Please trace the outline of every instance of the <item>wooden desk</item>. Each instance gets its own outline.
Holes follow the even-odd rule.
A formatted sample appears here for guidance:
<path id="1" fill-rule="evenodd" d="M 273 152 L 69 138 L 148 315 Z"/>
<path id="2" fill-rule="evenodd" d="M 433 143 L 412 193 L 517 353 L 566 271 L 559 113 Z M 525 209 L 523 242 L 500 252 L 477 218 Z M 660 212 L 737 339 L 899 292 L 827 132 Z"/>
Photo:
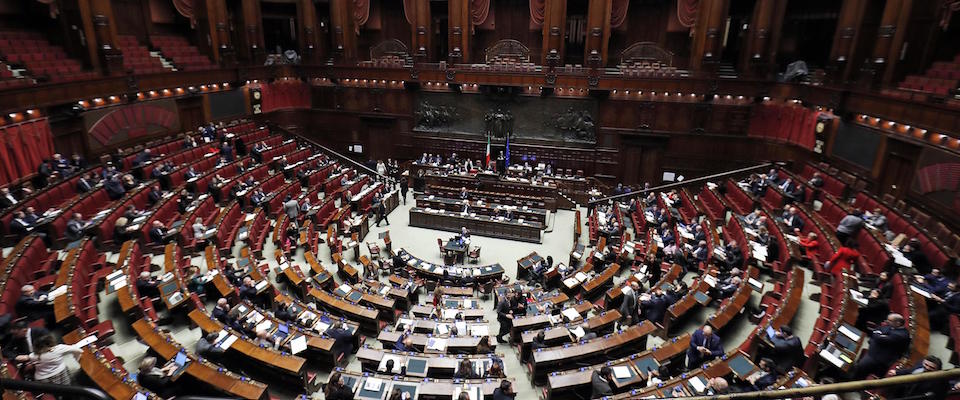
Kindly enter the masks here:
<path id="1" fill-rule="evenodd" d="M 239 338 L 228 348 L 238 353 L 256 364 L 268 367 L 272 370 L 294 379 L 302 384 L 305 380 L 305 374 L 304 365 L 306 360 L 300 357 L 284 354 L 272 349 L 260 347 L 231 329 L 226 329 L 231 334 Z M 194 310 L 189 313 L 190 320 L 202 329 L 203 333 L 219 332 L 225 329 L 223 325 L 201 310 Z"/>
<path id="2" fill-rule="evenodd" d="M 526 221 L 522 223 L 518 220 L 503 221 L 480 215 L 471 216 L 458 213 L 445 212 L 441 210 L 434 212 L 429 212 L 419 207 L 415 207 L 410 209 L 410 226 L 456 232 L 460 232 L 462 227 L 466 227 L 475 235 L 540 243 L 543 226 L 538 223 Z"/>
<path id="3" fill-rule="evenodd" d="M 361 329 L 370 332 L 376 332 L 380 330 L 382 323 L 378 320 L 379 312 L 375 309 L 346 301 L 333 295 L 328 292 L 315 288 L 311 288 L 308 292 L 308 297 L 318 302 L 320 306 L 335 314 L 344 316 L 352 320 L 359 322 Z"/>
<path id="4" fill-rule="evenodd" d="M 427 279 L 434 281 L 441 281 L 445 278 L 443 273 L 445 270 L 452 279 L 467 280 L 471 279 L 477 283 L 481 283 L 501 279 L 504 272 L 503 267 L 499 264 L 494 264 L 483 266 L 477 266 L 463 265 L 455 267 L 448 267 L 428 262 L 414 256 L 402 248 L 398 250 L 399 257 L 406 262 L 408 267 L 413 268 L 418 276 Z"/>
<path id="5" fill-rule="evenodd" d="M 362 371 L 370 373 L 392 373 L 384 369 L 381 364 L 387 359 L 394 359 L 394 367 L 397 371 L 402 367 L 407 367 L 406 375 L 414 377 L 449 378 L 453 377 L 460 363 L 464 360 L 469 360 L 475 367 L 480 366 L 478 375 L 482 376 L 492 363 L 494 356 L 503 359 L 502 355 L 489 354 L 485 355 L 470 355 L 451 357 L 444 354 L 419 353 L 411 352 L 402 352 L 394 350 L 376 349 L 366 346 L 359 349 L 357 353 L 357 358 L 361 363 Z M 416 363 L 415 371 L 410 369 Z M 423 371 L 418 367 L 422 365 Z"/>
<path id="6" fill-rule="evenodd" d="M 523 279 L 529 276 L 532 269 L 539 263 L 545 262 L 544 258 L 535 252 L 532 252 L 517 261 L 517 279 Z"/>
<path id="7" fill-rule="evenodd" d="M 472 201 L 468 199 L 455 198 L 432 195 L 422 195 L 416 197 L 416 206 L 422 208 L 442 209 L 451 212 L 459 213 L 463 211 L 465 205 L 469 207 L 469 212 L 490 217 L 494 217 L 503 212 L 510 211 L 513 215 L 515 219 L 522 219 L 539 223 L 542 227 L 546 225 L 547 217 L 547 210 L 539 208 L 533 208 L 525 205 L 521 206 L 505 205 L 478 200 Z"/>
<path id="8" fill-rule="evenodd" d="M 194 378 L 198 381 L 205 383 L 222 393 L 247 399 L 263 399 L 268 397 L 266 385 L 256 381 L 245 379 L 227 370 L 221 372 L 219 367 L 206 361 L 201 361 L 191 352 L 186 350 L 168 335 L 161 333 L 155 325 L 143 318 L 132 323 L 132 327 L 141 340 L 164 360 L 172 360 L 179 352 L 184 351 L 190 361 L 189 365 L 185 368 L 184 373 Z"/>
<path id="9" fill-rule="evenodd" d="M 543 328 L 554 324 L 553 320 L 557 320 L 567 322 L 573 322 L 580 321 L 580 319 L 569 320 L 568 318 L 562 316 L 558 317 L 552 317 L 552 315 L 547 313 L 540 313 L 540 314 L 521 316 L 514 316 L 510 332 L 510 342 L 517 342 L 520 338 L 520 334 L 525 331 Z M 580 318 L 593 308 L 593 304 L 588 301 L 581 301 L 570 305 L 565 308 L 574 309 Z"/>
<path id="10" fill-rule="evenodd" d="M 540 332 L 544 332 L 544 342 L 550 346 L 555 346 L 567 343 L 572 342 L 573 338 L 569 332 L 569 329 L 577 328 L 583 324 L 586 324 L 590 331 L 602 335 L 612 330 L 615 324 L 621 317 L 620 312 L 614 309 L 589 318 L 584 321 L 573 322 L 539 329 L 527 330 L 521 333 L 520 348 L 520 355 L 521 361 L 526 361 L 530 355 L 533 341 Z"/>
<path id="11" fill-rule="evenodd" d="M 144 388 L 138 385 L 135 380 L 131 379 L 125 370 L 117 369 L 107 361 L 103 355 L 88 348 L 84 348 L 83 352 L 80 356 L 78 361 L 82 370 L 98 387 L 114 399 L 132 399 L 136 393 L 150 393 Z M 150 399 L 160 399 L 151 393 Z"/>
<path id="12" fill-rule="evenodd" d="M 385 399 L 393 389 L 402 387 L 414 394 L 409 398 L 420 400 L 456 400 L 455 393 L 459 388 L 470 387 L 478 387 L 485 398 L 489 398 L 493 395 L 493 391 L 500 386 L 500 379 L 478 379 L 458 380 L 427 378 L 397 377 L 393 375 L 365 374 L 338 369 L 345 382 L 347 387 L 351 388 L 355 394 L 355 398 L 367 400 L 378 399 Z M 379 391 L 371 393 L 362 389 L 368 378 L 376 378 L 383 382 Z M 321 382 L 314 381 L 314 386 L 319 387 Z"/>
<path id="13" fill-rule="evenodd" d="M 420 352 L 442 354 L 448 353 L 465 354 L 483 354 L 492 351 L 496 345 L 490 341 L 491 336 L 476 336 L 460 335 L 456 336 L 415 333 L 407 333 L 412 338 L 413 346 Z M 404 332 L 398 332 L 394 330 L 382 330 L 376 338 L 386 346 L 393 347 L 401 338 Z M 430 348 L 431 343 L 435 343 L 438 340 L 445 341 L 445 345 L 440 348 Z"/>
<path id="14" fill-rule="evenodd" d="M 647 320 L 640 324 L 634 325 L 622 331 L 600 337 L 574 345 L 539 349 L 533 352 L 531 359 L 531 367 L 535 380 L 542 380 L 549 370 L 556 369 L 556 366 L 571 363 L 586 362 L 601 356 L 609 357 L 613 355 L 628 352 L 636 346 L 645 346 L 647 335 L 657 330 L 656 326 Z"/>

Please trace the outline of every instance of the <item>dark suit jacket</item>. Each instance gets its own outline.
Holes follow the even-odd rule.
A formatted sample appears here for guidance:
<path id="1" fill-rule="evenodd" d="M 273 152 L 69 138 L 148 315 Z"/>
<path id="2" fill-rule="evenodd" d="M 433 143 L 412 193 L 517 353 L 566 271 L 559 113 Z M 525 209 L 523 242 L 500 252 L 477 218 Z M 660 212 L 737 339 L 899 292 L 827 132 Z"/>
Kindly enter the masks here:
<path id="1" fill-rule="evenodd" d="M 659 296 L 653 295 L 650 300 L 642 301 L 640 303 L 646 319 L 659 324 L 663 324 L 666 311 L 669 306 L 669 302 L 666 296 Z"/>
<path id="2" fill-rule="evenodd" d="M 591 378 L 591 384 L 592 390 L 591 399 L 595 399 L 600 398 L 604 396 L 608 396 L 613 394 L 612 388 L 609 382 L 600 375 L 599 371 L 594 371 Z"/>
<path id="3" fill-rule="evenodd" d="M 229 316 L 228 317 L 229 311 L 218 307 L 213 307 L 212 314 L 213 318 L 226 325 L 230 325 Z"/>
<path id="4" fill-rule="evenodd" d="M 170 382 L 170 378 L 165 376 L 161 376 L 154 374 L 146 373 L 142 373 L 137 376 L 138 383 L 145 388 L 157 394 L 162 398 L 167 398 L 173 396 L 176 391 L 176 387 Z"/>
<path id="5" fill-rule="evenodd" d="M 78 240 L 83 237 L 84 226 L 84 222 L 74 220 L 70 220 L 67 224 L 65 234 L 66 237 L 70 242 Z"/>
<path id="6" fill-rule="evenodd" d="M 334 339 L 335 341 L 332 347 L 332 352 L 336 358 L 343 353 L 352 353 L 353 337 L 349 332 L 343 329 L 329 329 L 326 333 L 326 335 Z"/>
<path id="7" fill-rule="evenodd" d="M 9 359 L 11 359 L 19 355 L 25 355 L 31 353 L 29 345 L 27 341 L 27 337 L 19 338 L 13 337 L 12 334 L 3 346 L 3 356 Z M 29 328 L 28 333 L 35 351 L 37 349 L 40 338 L 48 334 L 48 330 L 42 327 L 37 328 Z"/>
<path id="8" fill-rule="evenodd" d="M 80 193 L 84 193 L 89 192 L 92 188 L 93 187 L 91 183 L 85 179 L 83 178 L 82 178 L 77 181 L 76 191 Z"/>
<path id="9" fill-rule="evenodd" d="M 148 199 L 151 204 L 155 204 L 161 199 L 163 194 L 162 191 L 155 190 L 151 190 L 148 194 Z"/>
<path id="10" fill-rule="evenodd" d="M 162 228 L 151 228 L 149 231 L 149 236 L 152 242 L 156 244 L 163 244 L 164 240 L 164 234 Z"/>
<path id="11" fill-rule="evenodd" d="M 709 339 L 705 336 L 702 329 L 697 329 L 691 337 L 690 345 L 687 351 L 688 363 L 688 368 L 699 367 L 705 361 L 722 356 L 724 352 L 720 338 L 714 333 Z M 698 346 L 706 347 L 710 352 L 710 356 L 703 356 L 697 349 Z"/>
<path id="12" fill-rule="evenodd" d="M 888 326 L 882 326 L 872 332 L 870 338 L 870 345 L 864 358 L 868 357 L 873 360 L 889 364 L 900 358 L 909 348 L 911 340 L 908 331 L 904 327 L 896 328 Z"/>
<path id="13" fill-rule="evenodd" d="M 784 372 L 790 371 L 793 367 L 798 365 L 804 356 L 801 340 L 795 336 L 787 338 L 783 338 L 776 336 L 771 339 L 773 346 L 773 352 L 772 357 L 776 365 L 777 371 Z"/>
<path id="14" fill-rule="evenodd" d="M 9 229 L 11 233 L 15 234 L 18 236 L 25 236 L 27 233 L 27 228 L 30 226 L 26 222 L 16 218 L 11 221 Z"/>
<path id="15" fill-rule="evenodd" d="M 15 305 L 15 310 L 18 315 L 27 317 L 28 320 L 34 320 L 43 318 L 48 314 L 52 312 L 52 305 L 41 301 L 37 298 L 43 294 L 38 291 L 36 297 L 32 297 L 21 295 Z"/>

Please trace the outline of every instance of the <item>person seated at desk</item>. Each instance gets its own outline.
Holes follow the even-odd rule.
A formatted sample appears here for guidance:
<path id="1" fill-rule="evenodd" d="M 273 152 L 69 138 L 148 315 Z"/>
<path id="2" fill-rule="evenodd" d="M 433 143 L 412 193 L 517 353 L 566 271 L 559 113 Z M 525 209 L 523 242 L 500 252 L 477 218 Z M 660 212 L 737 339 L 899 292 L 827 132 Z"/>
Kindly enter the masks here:
<path id="1" fill-rule="evenodd" d="M 914 268 L 921 274 L 927 274 L 933 271 L 932 270 L 929 260 L 922 250 L 919 242 L 916 238 L 912 238 L 909 242 L 902 247 L 901 252 L 904 258 L 910 260 Z"/>
<path id="2" fill-rule="evenodd" d="M 177 393 L 176 385 L 171 382 L 171 376 L 179 366 L 175 363 L 171 363 L 161 368 L 156 368 L 157 358 L 152 356 L 145 356 L 139 364 L 139 372 L 137 376 L 138 383 L 145 388 L 155 393 L 162 398 L 166 398 L 171 397 Z"/>
<path id="3" fill-rule="evenodd" d="M 773 360 L 763 357 L 757 365 L 760 370 L 748 376 L 746 380 L 750 386 L 746 389 L 754 391 L 765 390 L 775 384 L 779 377 Z"/>
<path id="4" fill-rule="evenodd" d="M 493 394 L 493 400 L 512 400 L 516 398 L 516 394 L 513 390 L 512 383 L 508 380 L 503 379 L 500 383 L 499 387 L 495 388 Z M 505 376 L 501 376 L 500 378 L 505 378 Z"/>
<path id="5" fill-rule="evenodd" d="M 163 192 L 159 184 L 152 185 L 153 186 L 148 194 L 148 200 L 150 205 L 156 205 L 163 197 Z"/>
<path id="6" fill-rule="evenodd" d="M 187 170 L 185 171 L 184 176 L 184 180 L 188 181 L 192 179 L 200 176 L 200 173 L 199 173 L 195 170 L 193 166 L 189 166 Z"/>
<path id="7" fill-rule="evenodd" d="M 71 242 L 82 239 L 85 235 L 87 227 L 89 226 L 89 222 L 84 220 L 80 213 L 74 213 L 70 221 L 66 224 L 65 237 L 69 242 Z"/>
<path id="8" fill-rule="evenodd" d="M 355 398 L 352 389 L 346 386 L 342 377 L 341 372 L 335 371 L 330 376 L 330 378 L 324 389 L 324 398 L 327 400 L 352 400 Z"/>
<path id="9" fill-rule="evenodd" d="M 33 224 L 27 221 L 26 217 L 26 213 L 22 211 L 16 211 L 14 214 L 9 226 L 9 233 L 17 235 L 18 239 L 21 239 L 29 234 L 34 228 Z"/>
<path id="10" fill-rule="evenodd" d="M 613 377 L 612 369 L 608 366 L 604 365 L 598 370 L 594 370 L 591 377 L 591 399 L 598 399 L 603 397 L 613 395 L 613 390 L 611 384 Z"/>
<path id="11" fill-rule="evenodd" d="M 32 328 L 26 320 L 17 320 L 12 325 L 9 332 L 10 334 L 4 342 L 2 348 L 2 353 L 5 358 L 9 359 L 13 359 L 18 356 L 31 354 L 38 351 L 41 338 L 49 334 L 48 330 L 42 327 Z"/>
<path id="12" fill-rule="evenodd" d="M 137 210 L 136 206 L 133 204 L 129 204 L 126 208 L 122 216 L 126 218 L 130 221 L 133 221 L 145 213 L 145 212 Z"/>
<path id="13" fill-rule="evenodd" d="M 136 167 L 140 166 L 152 160 L 152 155 L 150 149 L 144 149 L 143 151 L 136 155 L 132 161 L 132 166 Z"/>
<path id="14" fill-rule="evenodd" d="M 210 332 L 200 338 L 196 344 L 196 352 L 198 356 L 202 357 L 214 362 L 219 362 L 225 353 L 224 349 L 216 345 L 216 341 L 218 337 L 218 332 Z"/>
<path id="15" fill-rule="evenodd" d="M 261 207 L 265 203 L 267 199 L 267 195 L 262 191 L 264 190 L 257 188 L 251 196 L 251 202 L 254 207 Z"/>
<path id="16" fill-rule="evenodd" d="M 75 188 L 77 193 L 87 193 L 91 191 L 96 184 L 96 182 L 92 178 L 93 174 L 89 172 L 82 175 L 78 180 Z"/>
<path id="17" fill-rule="evenodd" d="M 914 276 L 917 283 L 925 290 L 931 294 L 941 296 L 945 294 L 950 280 L 942 274 L 939 268 L 933 268 L 930 273 L 923 276 L 916 275 Z"/>
<path id="18" fill-rule="evenodd" d="M 134 178 L 131 174 L 123 174 L 120 179 L 121 179 L 121 183 L 125 191 L 129 192 L 130 191 L 136 189 L 138 184 Z"/>
<path id="19" fill-rule="evenodd" d="M 400 340 L 397 341 L 394 345 L 394 349 L 399 351 L 408 352 L 412 352 L 417 350 L 414 347 L 413 340 L 412 336 L 408 332 L 404 332 L 401 336 Z"/>
<path id="20" fill-rule="evenodd" d="M 10 191 L 8 187 L 0 188 L 0 209 L 5 209 L 10 208 L 19 203 L 19 201 Z"/>
<path id="21" fill-rule="evenodd" d="M 712 299 L 718 303 L 727 298 L 733 296 L 739 288 L 742 282 L 742 278 L 738 276 L 732 276 L 718 282 L 717 283 L 716 287 L 709 290 Z"/>
<path id="22" fill-rule="evenodd" d="M 250 152 L 251 156 L 256 163 L 259 164 L 263 162 L 263 152 L 265 152 L 267 148 L 264 142 L 261 141 L 253 146 Z"/>
<path id="23" fill-rule="evenodd" d="M 184 141 L 183 144 L 183 149 L 187 149 L 199 147 L 195 138 L 191 136 L 187 136 Z"/>
<path id="24" fill-rule="evenodd" d="M 797 236 L 803 229 L 804 225 L 804 221 L 800 215 L 798 210 L 795 206 L 791 206 L 783 213 L 781 217 L 783 224 L 793 231 Z"/>
<path id="25" fill-rule="evenodd" d="M 742 268 L 745 260 L 742 251 L 735 240 L 730 240 L 724 248 L 725 256 L 725 269 L 729 271 L 735 268 Z"/>
<path id="26" fill-rule="evenodd" d="M 152 277 L 150 272 L 146 271 L 142 271 L 139 275 L 136 282 L 136 287 L 140 296 L 143 297 L 155 298 L 160 296 L 159 286 L 160 282 L 156 278 Z"/>
<path id="27" fill-rule="evenodd" d="M 109 199 L 113 200 L 117 200 L 122 199 L 126 191 L 119 177 L 115 175 L 106 180 L 104 187 Z"/>
<path id="28" fill-rule="evenodd" d="M 274 312 L 274 316 L 278 319 L 285 322 L 290 322 L 296 320 L 296 314 L 292 313 L 289 306 L 285 303 L 280 302 L 277 304 L 277 308 Z"/>
<path id="29" fill-rule="evenodd" d="M 113 234 L 115 242 L 124 242 L 133 238 L 136 231 L 136 226 L 130 223 L 130 220 L 126 217 L 119 217 L 115 222 Z"/>
<path id="30" fill-rule="evenodd" d="M 709 325 L 704 325 L 702 328 L 698 329 L 692 334 L 687 352 L 687 360 L 686 367 L 688 371 L 698 368 L 705 362 L 712 360 L 723 355 L 724 351 L 720 338 L 713 332 L 713 328 Z"/>
<path id="31" fill-rule="evenodd" d="M 258 299 L 258 293 L 254 281 L 249 275 L 243 278 L 242 284 L 239 289 L 239 298 L 242 300 L 248 300 L 255 303 Z"/>
<path id="32" fill-rule="evenodd" d="M 234 324 L 230 317 L 230 306 L 226 298 L 219 298 L 216 305 L 211 311 L 212 317 L 221 323 L 227 326 L 231 326 Z"/>
<path id="33" fill-rule="evenodd" d="M 190 293 L 196 293 L 203 298 L 205 291 L 205 277 L 199 272 L 199 268 L 195 266 L 190 266 L 187 270 L 184 279 L 186 282 L 187 288 Z"/>
<path id="34" fill-rule="evenodd" d="M 157 245 L 162 245 L 166 243 L 169 239 L 166 235 L 166 226 L 160 221 L 156 220 L 152 222 L 152 226 L 148 233 L 149 236 L 152 242 Z"/>
<path id="35" fill-rule="evenodd" d="M 472 362 L 468 359 L 464 359 L 460 361 L 460 362 L 454 374 L 454 379 L 476 379 L 480 378 L 480 377 L 475 370 Z"/>
<path id="36" fill-rule="evenodd" d="M 273 337 L 264 329 L 256 330 L 254 343 L 260 347 L 269 348 L 276 348 L 277 344 Z"/>
<path id="37" fill-rule="evenodd" d="M 341 322 L 334 322 L 325 334 L 329 337 L 334 339 L 334 343 L 331 350 L 336 359 L 340 359 L 340 357 L 353 352 L 353 335 L 347 330 L 346 330 Z"/>
<path id="38" fill-rule="evenodd" d="M 21 287 L 21 294 L 15 305 L 16 315 L 24 317 L 29 321 L 43 319 L 47 322 L 47 326 L 53 326 L 53 306 L 45 292 L 38 291 L 33 285 L 26 284 Z"/>
<path id="39" fill-rule="evenodd" d="M 870 375 L 883 376 L 892 364 L 908 351 L 911 341 L 910 334 L 904 326 L 906 321 L 902 315 L 895 313 L 891 313 L 879 328 L 869 333 L 869 347 L 853 367 L 852 378 L 859 381 Z"/>

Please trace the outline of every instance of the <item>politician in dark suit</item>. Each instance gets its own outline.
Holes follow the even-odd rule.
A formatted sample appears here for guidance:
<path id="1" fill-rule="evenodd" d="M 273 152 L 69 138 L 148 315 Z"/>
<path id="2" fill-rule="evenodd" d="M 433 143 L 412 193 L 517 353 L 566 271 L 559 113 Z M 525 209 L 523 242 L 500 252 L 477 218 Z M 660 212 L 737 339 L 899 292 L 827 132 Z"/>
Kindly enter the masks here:
<path id="1" fill-rule="evenodd" d="M 943 380 L 938 381 L 927 381 L 915 383 L 899 385 L 891 389 L 893 393 L 892 398 L 905 398 L 944 399 L 950 388 L 949 382 Z M 891 371 L 887 376 L 900 376 L 939 371 L 942 367 L 942 362 L 937 356 L 928 356 L 919 363 L 907 368 L 902 368 L 895 371 Z"/>
<path id="2" fill-rule="evenodd" d="M 599 369 L 594 371 L 591 378 L 591 384 L 592 388 L 591 399 L 596 399 L 608 396 L 613 395 L 611 383 L 613 379 L 612 369 L 608 366 L 604 366 Z"/>
<path id="3" fill-rule="evenodd" d="M 670 304 L 670 300 L 663 292 L 661 288 L 655 288 L 652 295 L 648 296 L 641 296 L 640 307 L 645 318 L 650 321 L 662 325 L 668 308 Z"/>
<path id="4" fill-rule="evenodd" d="M 87 222 L 82 219 L 82 215 L 79 213 L 75 213 L 72 219 L 67 223 L 66 227 L 65 236 L 68 241 L 71 242 L 81 239 L 83 237 Z"/>
<path id="5" fill-rule="evenodd" d="M 714 334 L 711 326 L 707 325 L 695 331 L 691 337 L 689 347 L 687 351 L 687 370 L 691 370 L 699 367 L 705 362 L 721 356 L 725 353 L 724 352 L 720 338 Z"/>
<path id="6" fill-rule="evenodd" d="M 5 358 L 12 359 L 20 355 L 28 355 L 37 351 L 40 338 L 50 333 L 48 330 L 42 327 L 34 328 L 30 327 L 26 320 L 15 321 L 11 329 L 11 334 L 2 347 L 2 353 Z"/>
<path id="7" fill-rule="evenodd" d="M 882 376 L 886 373 L 888 368 L 908 351 L 911 341 L 909 333 L 904 326 L 905 320 L 903 316 L 892 312 L 879 328 L 870 333 L 869 347 L 854 367 L 852 379 L 861 380 L 872 374 Z"/>
<path id="8" fill-rule="evenodd" d="M 326 331 L 327 336 L 334 339 L 334 343 L 331 349 L 335 359 L 339 359 L 341 355 L 352 353 L 353 349 L 353 335 L 348 330 L 344 329 L 340 322 L 337 322 Z"/>
<path id="9" fill-rule="evenodd" d="M 770 340 L 772 346 L 766 355 L 773 360 L 779 373 L 788 373 L 793 367 L 798 366 L 804 357 L 803 347 L 800 339 L 793 334 L 792 328 L 783 324 Z"/>

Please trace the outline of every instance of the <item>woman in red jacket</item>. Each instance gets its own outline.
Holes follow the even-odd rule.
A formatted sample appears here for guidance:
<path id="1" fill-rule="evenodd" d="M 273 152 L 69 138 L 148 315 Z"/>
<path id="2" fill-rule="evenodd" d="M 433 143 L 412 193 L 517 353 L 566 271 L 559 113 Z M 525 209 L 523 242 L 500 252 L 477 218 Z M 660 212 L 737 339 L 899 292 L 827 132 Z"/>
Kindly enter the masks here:
<path id="1" fill-rule="evenodd" d="M 829 261 L 830 272 L 834 275 L 839 275 L 846 270 L 851 269 L 861 255 L 857 249 L 858 246 L 856 241 L 852 239 L 848 239 L 836 252 Z"/>

